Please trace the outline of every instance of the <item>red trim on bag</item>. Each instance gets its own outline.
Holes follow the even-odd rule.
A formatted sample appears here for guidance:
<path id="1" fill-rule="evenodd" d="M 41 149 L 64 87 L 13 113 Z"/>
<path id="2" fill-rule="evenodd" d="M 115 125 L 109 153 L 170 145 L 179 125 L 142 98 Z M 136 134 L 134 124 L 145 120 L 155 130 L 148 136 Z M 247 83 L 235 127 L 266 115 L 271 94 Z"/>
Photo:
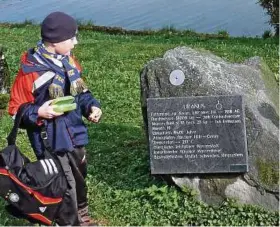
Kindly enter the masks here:
<path id="1" fill-rule="evenodd" d="M 33 213 L 31 214 L 27 214 L 30 216 L 35 219 L 39 220 L 44 223 L 48 225 L 51 225 L 52 223 L 49 219 L 42 215 L 37 213 Z"/>
<path id="2" fill-rule="evenodd" d="M 58 203 L 62 201 L 62 198 L 52 198 L 46 197 L 42 195 L 38 192 L 35 191 L 18 180 L 17 177 L 5 169 L 0 169 L 0 173 L 1 175 L 5 175 L 10 176 L 11 179 L 16 183 L 22 187 L 30 194 L 35 195 L 33 196 L 43 204 L 45 205 L 49 204 L 53 204 Z"/>
<path id="3" fill-rule="evenodd" d="M 0 167 L 0 174 L 3 175 L 7 175 L 8 177 L 9 174 L 7 170 L 5 169 L 1 169 Z"/>

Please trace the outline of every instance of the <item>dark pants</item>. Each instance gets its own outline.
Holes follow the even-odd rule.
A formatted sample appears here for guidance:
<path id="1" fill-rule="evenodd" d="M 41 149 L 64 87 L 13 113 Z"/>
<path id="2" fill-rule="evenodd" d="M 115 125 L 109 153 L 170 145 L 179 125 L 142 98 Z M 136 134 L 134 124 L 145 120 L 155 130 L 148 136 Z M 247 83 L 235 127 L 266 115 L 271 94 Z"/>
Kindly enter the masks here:
<path id="1" fill-rule="evenodd" d="M 87 189 L 86 185 L 85 178 L 87 174 L 87 169 L 86 156 L 85 158 L 86 151 L 84 147 L 76 148 L 73 152 L 58 154 L 58 158 L 62 165 L 62 167 L 69 185 L 68 189 L 64 198 L 65 202 L 62 205 L 60 211 L 60 218 L 58 218 L 57 223 L 60 225 L 79 225 L 78 210 L 84 208 L 88 205 L 87 202 Z M 70 206 L 76 211 L 69 213 L 69 212 L 68 206 Z"/>

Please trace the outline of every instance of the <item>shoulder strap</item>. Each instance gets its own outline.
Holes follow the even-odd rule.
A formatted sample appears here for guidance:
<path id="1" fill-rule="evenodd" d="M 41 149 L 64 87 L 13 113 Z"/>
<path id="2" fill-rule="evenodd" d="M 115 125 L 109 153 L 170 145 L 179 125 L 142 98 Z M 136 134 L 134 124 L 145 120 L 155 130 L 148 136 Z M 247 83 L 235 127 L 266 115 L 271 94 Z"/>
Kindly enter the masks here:
<path id="1" fill-rule="evenodd" d="M 8 144 L 9 145 L 15 145 L 18 131 L 22 118 L 26 111 L 27 111 L 26 106 L 31 103 L 27 102 L 29 103 L 23 103 L 19 108 L 15 118 L 14 125 L 12 129 L 7 138 Z M 47 134 L 46 127 L 44 124 L 41 129 L 41 137 L 43 141 L 44 147 L 45 145 L 45 152 L 46 152 L 52 157 L 54 157 L 54 155 L 48 140 L 47 139 Z"/>
<path id="2" fill-rule="evenodd" d="M 48 153 L 53 154 L 53 152 L 51 148 L 51 146 L 48 140 L 48 136 L 46 128 L 47 127 L 43 124 L 41 127 L 41 137 L 45 148 L 47 152 L 50 152 Z"/>
<path id="3" fill-rule="evenodd" d="M 30 103 L 23 103 L 18 109 L 17 113 L 15 118 L 14 125 L 10 133 L 7 138 L 8 144 L 9 145 L 15 145 L 17 135 L 19 126 L 20 126 L 21 120 L 23 116 L 26 111 L 26 109 L 25 107 Z"/>

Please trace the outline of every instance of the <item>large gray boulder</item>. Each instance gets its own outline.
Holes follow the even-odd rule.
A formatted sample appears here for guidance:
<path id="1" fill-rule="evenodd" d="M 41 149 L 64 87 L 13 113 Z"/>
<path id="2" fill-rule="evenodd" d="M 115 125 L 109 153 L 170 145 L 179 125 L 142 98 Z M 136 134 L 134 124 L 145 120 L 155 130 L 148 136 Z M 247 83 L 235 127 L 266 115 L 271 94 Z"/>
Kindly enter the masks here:
<path id="1" fill-rule="evenodd" d="M 204 50 L 200 51 L 185 47 L 179 47 L 174 49 L 167 51 L 162 58 L 150 61 L 143 69 L 141 73 L 141 102 L 146 129 L 147 131 L 147 98 L 172 97 L 199 96 L 224 95 L 242 95 L 245 103 L 245 116 L 247 139 L 249 172 L 245 174 L 207 174 L 176 176 L 167 175 L 167 177 L 180 187 L 188 186 L 196 190 L 199 199 L 210 204 L 218 204 L 226 198 L 234 198 L 243 203 L 260 205 L 266 208 L 275 210 L 278 209 L 279 198 L 278 194 L 279 162 L 279 143 L 278 139 L 279 117 L 278 109 L 279 105 L 279 94 L 278 87 L 273 74 L 259 56 L 247 60 L 242 64 L 236 64 L 230 63 Z M 172 85 L 169 81 L 169 76 L 172 71 L 177 69 L 182 70 L 186 78 L 183 84 L 179 86 Z"/>

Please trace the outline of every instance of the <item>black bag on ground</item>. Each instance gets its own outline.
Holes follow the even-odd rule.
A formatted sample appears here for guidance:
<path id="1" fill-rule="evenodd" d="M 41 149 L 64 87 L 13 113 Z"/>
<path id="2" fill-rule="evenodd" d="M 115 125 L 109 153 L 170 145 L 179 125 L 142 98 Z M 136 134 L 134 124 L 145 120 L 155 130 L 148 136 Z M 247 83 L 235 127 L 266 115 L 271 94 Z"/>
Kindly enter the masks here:
<path id="1" fill-rule="evenodd" d="M 25 103 L 23 104 L 18 111 L 13 128 L 7 139 L 9 145 L 0 152 L 0 196 L 4 198 L 10 205 L 28 217 L 47 225 L 53 225 L 57 219 L 63 224 L 63 219 L 66 219 L 65 213 L 71 214 L 71 206 L 67 212 L 61 212 L 60 208 L 66 209 L 67 205 L 62 203 L 67 203 L 67 198 L 65 201 L 64 199 L 68 184 L 61 166 L 55 155 L 46 150 L 46 158 L 33 162 L 32 162 L 24 155 L 23 155 L 15 144 L 17 133 L 24 110 Z"/>

